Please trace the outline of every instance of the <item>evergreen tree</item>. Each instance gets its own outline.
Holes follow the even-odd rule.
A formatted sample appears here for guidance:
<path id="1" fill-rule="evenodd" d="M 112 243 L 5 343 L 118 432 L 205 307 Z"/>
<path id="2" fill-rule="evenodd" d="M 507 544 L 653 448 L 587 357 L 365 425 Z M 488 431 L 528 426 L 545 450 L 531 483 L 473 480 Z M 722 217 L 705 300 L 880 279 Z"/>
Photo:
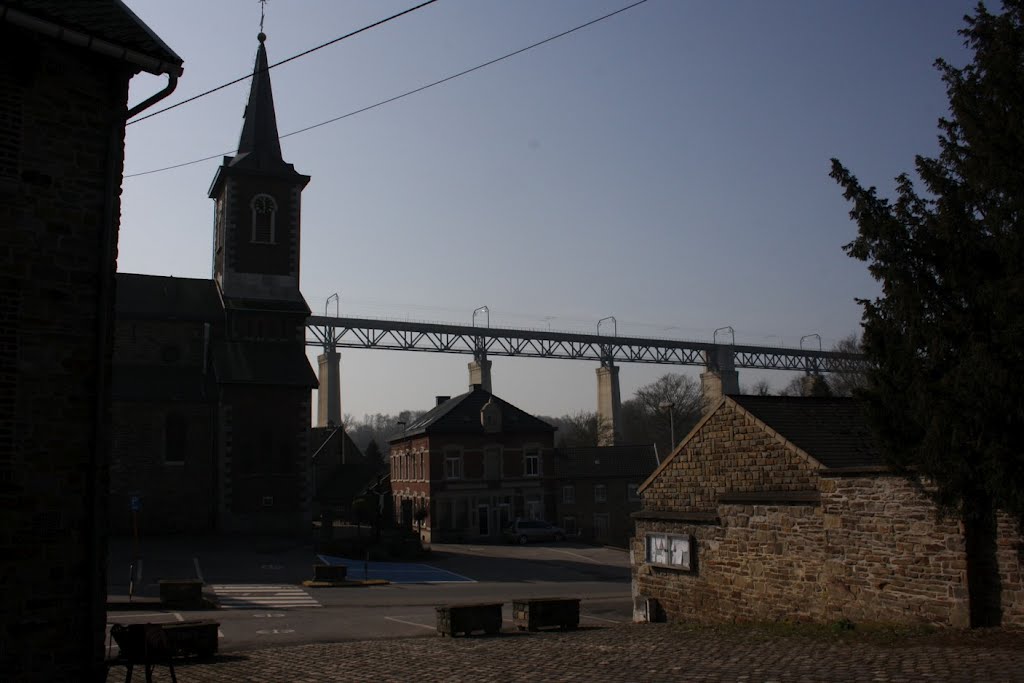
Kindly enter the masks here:
<path id="1" fill-rule="evenodd" d="M 1002 14 L 991 14 L 980 2 L 960 32 L 973 55 L 970 63 L 959 69 L 940 59 L 936 63 L 948 90 L 949 116 L 939 120 L 939 157 L 915 157 L 921 191 L 907 173 L 897 177 L 895 201 L 879 197 L 874 186 L 866 189 L 835 159 L 830 174 L 843 189 L 860 232 L 845 249 L 850 256 L 868 263 L 869 271 L 882 284 L 882 295 L 863 304 L 863 350 L 872 363 L 862 395 L 884 453 L 893 465 L 922 474 L 937 487 L 933 494 L 945 510 L 963 513 L 969 535 L 978 523 L 990 530 L 993 506 L 1024 518 L 1024 280 L 1024 0 L 1005 0 Z"/>

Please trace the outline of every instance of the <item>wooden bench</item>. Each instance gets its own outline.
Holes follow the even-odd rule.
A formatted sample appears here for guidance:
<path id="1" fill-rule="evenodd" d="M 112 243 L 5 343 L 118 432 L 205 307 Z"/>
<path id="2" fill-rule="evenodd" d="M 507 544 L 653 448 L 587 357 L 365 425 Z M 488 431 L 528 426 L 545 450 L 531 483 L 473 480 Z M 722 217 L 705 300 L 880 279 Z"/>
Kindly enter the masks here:
<path id="1" fill-rule="evenodd" d="M 314 574 L 314 580 L 320 582 L 344 582 L 347 577 L 347 566 L 343 565 L 337 565 L 313 564 Z"/>
<path id="2" fill-rule="evenodd" d="M 482 631 L 488 635 L 496 635 L 501 631 L 502 615 L 501 610 L 504 603 L 480 603 L 478 604 L 450 605 L 436 607 L 437 621 L 437 631 L 442 637 L 446 635 L 453 637 L 460 633 L 468 635 L 475 631 Z"/>
<path id="3" fill-rule="evenodd" d="M 174 656 L 195 655 L 201 657 L 210 657 L 217 652 L 219 643 L 218 636 L 219 622 L 211 620 L 189 620 L 187 621 L 161 624 Z"/>
<path id="4" fill-rule="evenodd" d="M 549 627 L 558 627 L 562 630 L 572 630 L 578 628 L 580 599 L 544 598 L 517 600 L 513 602 L 513 622 L 519 630 L 527 630 L 534 631 L 540 628 Z"/>

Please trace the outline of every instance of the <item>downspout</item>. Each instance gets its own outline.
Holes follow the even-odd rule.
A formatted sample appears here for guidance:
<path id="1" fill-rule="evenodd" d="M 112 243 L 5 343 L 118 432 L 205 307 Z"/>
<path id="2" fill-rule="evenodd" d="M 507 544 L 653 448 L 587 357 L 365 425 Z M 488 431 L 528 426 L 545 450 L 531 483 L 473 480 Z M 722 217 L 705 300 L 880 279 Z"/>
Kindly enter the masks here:
<path id="1" fill-rule="evenodd" d="M 126 120 L 170 95 L 177 86 L 177 75 L 169 73 L 167 87 L 112 121 L 109 133 L 106 166 L 106 196 L 104 201 L 103 222 L 99 251 L 96 348 L 95 365 L 97 373 L 94 436 L 95 447 L 88 467 L 93 479 L 89 493 L 91 553 L 89 565 L 92 590 L 95 596 L 92 602 L 92 624 L 103 624 L 106 620 L 106 576 L 107 550 L 106 537 L 109 527 L 107 498 L 109 493 L 109 456 L 112 444 L 110 424 L 112 413 L 110 382 L 112 367 L 112 341 L 113 323 L 111 316 L 115 303 L 116 250 L 120 216 L 119 205 L 123 175 L 123 139 Z M 102 660 L 103 633 L 100 629 L 98 643 L 92 643 L 92 651 L 102 655 L 97 659 L 92 659 L 94 680 L 100 680 L 107 672 Z"/>

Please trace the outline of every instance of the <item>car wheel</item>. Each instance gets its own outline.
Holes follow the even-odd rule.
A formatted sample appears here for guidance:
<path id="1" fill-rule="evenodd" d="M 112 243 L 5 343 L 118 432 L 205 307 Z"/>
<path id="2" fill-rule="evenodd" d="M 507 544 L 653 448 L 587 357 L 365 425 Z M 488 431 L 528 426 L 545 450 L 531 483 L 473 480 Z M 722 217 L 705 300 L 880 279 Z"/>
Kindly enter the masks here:
<path id="1" fill-rule="evenodd" d="M 523 534 L 519 536 L 518 541 L 521 545 L 525 545 L 528 541 L 528 537 L 524 534 Z"/>

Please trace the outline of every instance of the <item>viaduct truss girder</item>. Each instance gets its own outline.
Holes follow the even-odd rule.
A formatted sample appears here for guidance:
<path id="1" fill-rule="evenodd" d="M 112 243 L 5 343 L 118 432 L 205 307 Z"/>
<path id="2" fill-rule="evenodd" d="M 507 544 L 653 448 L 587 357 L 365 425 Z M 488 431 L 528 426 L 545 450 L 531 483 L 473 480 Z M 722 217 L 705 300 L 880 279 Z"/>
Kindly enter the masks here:
<path id="1" fill-rule="evenodd" d="M 310 316 L 307 320 L 307 345 L 333 349 L 339 347 L 467 354 L 478 357 L 487 356 L 531 357 L 619 362 L 717 367 L 723 353 L 731 353 L 736 368 L 830 372 L 860 370 L 866 361 L 858 354 L 794 348 L 720 344 L 667 339 L 613 336 L 541 330 L 463 326 L 453 324 L 321 316 Z"/>

